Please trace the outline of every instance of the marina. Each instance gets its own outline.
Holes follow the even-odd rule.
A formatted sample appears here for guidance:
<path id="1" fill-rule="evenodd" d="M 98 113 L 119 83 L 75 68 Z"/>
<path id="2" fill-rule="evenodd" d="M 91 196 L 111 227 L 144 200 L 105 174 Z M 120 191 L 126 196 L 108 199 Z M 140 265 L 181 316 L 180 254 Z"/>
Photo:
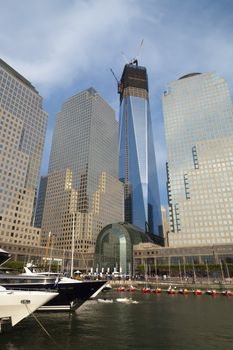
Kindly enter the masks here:
<path id="1" fill-rule="evenodd" d="M 233 150 L 232 58 L 233 6 L 231 0 L 181 1 L 101 0 L 45 1 L 40 2 L 11 0 L 1 5 L 0 113 L 0 350 L 233 350 L 232 314 L 233 306 Z"/>
<path id="2" fill-rule="evenodd" d="M 38 311 L 68 311 L 66 312 L 74 311 L 90 298 L 97 296 L 100 291 L 104 288 L 106 281 L 104 280 L 79 280 L 67 277 L 60 273 L 55 273 L 43 271 L 39 271 L 31 264 L 27 264 L 24 268 L 24 273 L 18 273 L 12 274 L 6 270 L 3 274 L 0 267 L 0 284 L 1 288 L 9 290 L 28 291 L 52 291 L 57 292 L 56 297 L 55 297 L 47 302 L 42 304 L 38 307 Z M 0 260 L 3 264 L 8 258 L 9 254 L 1 249 L 0 254 Z"/>
<path id="3" fill-rule="evenodd" d="M 70 350 L 76 348 L 80 350 L 102 349 L 107 350 L 134 349 L 138 350 L 163 349 L 173 350 L 180 349 L 197 349 L 201 350 L 220 349 L 228 350 L 232 349 L 233 336 L 232 331 L 232 316 L 233 298 L 227 298 L 220 296 L 213 298 L 206 294 L 199 298 L 192 294 L 184 297 L 178 293 L 172 296 L 166 293 L 148 293 L 144 294 L 137 289 L 134 293 L 124 292 L 120 293 L 113 289 L 106 293 L 102 293 L 95 299 L 88 301 L 72 314 L 60 312 L 56 313 L 38 313 L 37 317 L 49 333 L 51 338 L 42 330 L 31 316 L 21 322 L 10 332 L 1 335 L 1 350 L 41 350 L 63 349 Z M 117 302 L 118 298 L 127 299 L 131 298 L 138 303 Z M 99 298 L 113 301 L 111 302 L 99 302 Z"/>
<path id="4" fill-rule="evenodd" d="M 228 289 L 202 289 L 196 288 L 195 288 L 194 284 L 190 289 L 184 288 L 178 288 L 175 286 L 169 285 L 168 289 L 164 286 L 163 285 L 163 289 L 158 287 L 156 288 L 145 287 L 139 288 L 131 286 L 127 288 L 128 287 L 121 286 L 114 289 L 118 292 L 131 292 L 140 291 L 144 294 L 149 293 L 161 294 L 159 293 L 175 294 L 179 294 L 186 295 L 190 294 L 199 295 L 205 295 L 203 294 L 214 296 L 220 295 L 228 297 L 231 297 L 233 294 L 232 290 Z"/>
<path id="5" fill-rule="evenodd" d="M 57 311 L 61 310 L 66 311 L 71 311 L 76 309 L 79 307 L 94 294 L 98 294 L 98 292 L 105 286 L 106 281 L 88 280 L 79 280 L 73 279 L 58 275 L 36 274 L 18 274 L 14 275 L 4 273 L 6 274 L 0 274 L 0 285 L 6 289 L 21 290 L 30 290 L 34 291 L 49 290 L 57 291 L 59 294 L 55 298 L 39 308 L 40 311 Z"/>

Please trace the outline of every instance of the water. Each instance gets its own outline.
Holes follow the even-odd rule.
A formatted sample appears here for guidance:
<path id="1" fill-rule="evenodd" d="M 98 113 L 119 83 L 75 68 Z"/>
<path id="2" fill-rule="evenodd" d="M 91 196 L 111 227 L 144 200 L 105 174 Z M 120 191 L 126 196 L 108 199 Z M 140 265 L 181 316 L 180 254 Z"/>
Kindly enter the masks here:
<path id="1" fill-rule="evenodd" d="M 36 316 L 50 334 L 52 339 L 48 337 L 32 316 L 24 320 L 7 333 L 0 335 L 0 350 L 48 350 L 52 349 L 63 350 L 129 350 L 158 350 L 162 349 L 171 350 L 183 350 L 201 349 L 228 350 L 233 349 L 233 329 L 232 324 L 233 316 L 233 297 L 218 296 L 214 297 L 206 295 L 200 296 L 189 295 L 185 296 L 181 295 L 153 294 L 142 294 L 138 291 L 134 293 L 126 293 L 108 292 L 98 297 L 114 298 L 114 302 L 110 304 L 100 303 L 96 300 L 91 300 L 86 303 L 71 316 L 64 313 L 37 313 Z M 122 304 L 115 301 L 116 297 L 126 297 L 138 300 L 139 304 Z"/>

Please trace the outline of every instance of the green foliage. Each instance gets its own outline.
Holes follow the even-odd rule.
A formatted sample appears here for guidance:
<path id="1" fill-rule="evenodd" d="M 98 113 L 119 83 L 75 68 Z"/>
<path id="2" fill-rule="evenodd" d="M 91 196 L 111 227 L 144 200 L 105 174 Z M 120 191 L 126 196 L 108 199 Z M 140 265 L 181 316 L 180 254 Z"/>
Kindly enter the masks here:
<path id="1" fill-rule="evenodd" d="M 25 266 L 25 262 L 21 261 L 16 261 L 10 260 L 12 261 L 8 261 L 2 266 L 5 268 L 13 269 L 21 272 L 22 271 L 24 266 Z M 37 264 L 36 263 L 36 267 L 39 269 L 46 271 L 48 271 L 49 267 L 48 265 L 44 267 L 43 265 Z M 58 271 L 58 267 L 57 264 L 52 264 L 50 269 L 52 273 L 53 272 L 57 272 Z"/>
<path id="2" fill-rule="evenodd" d="M 17 270 L 22 270 L 24 266 L 24 262 L 20 261 L 15 261 L 11 260 L 13 261 L 8 261 L 2 266 L 5 268 L 9 268 Z"/>

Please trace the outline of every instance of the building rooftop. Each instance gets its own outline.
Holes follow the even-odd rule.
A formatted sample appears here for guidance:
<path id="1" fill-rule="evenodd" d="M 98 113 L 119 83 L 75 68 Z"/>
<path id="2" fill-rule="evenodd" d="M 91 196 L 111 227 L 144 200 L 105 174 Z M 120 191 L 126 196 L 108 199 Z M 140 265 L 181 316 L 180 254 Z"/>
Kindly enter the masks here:
<path id="1" fill-rule="evenodd" d="M 192 77 L 198 75 L 203 74 L 201 73 L 190 73 L 188 74 L 187 74 L 183 76 L 178 79 L 179 80 Z"/>
<path id="2" fill-rule="evenodd" d="M 146 68 L 144 67 L 133 64 L 125 64 L 121 79 L 118 85 L 118 91 L 120 94 L 120 101 L 122 101 L 124 93 L 124 89 L 128 88 L 129 87 L 134 88 L 143 89 L 148 92 L 149 91 L 148 86 L 148 80 Z"/>
<path id="3" fill-rule="evenodd" d="M 11 74 L 13 74 L 16 78 L 20 80 L 31 89 L 35 92 L 38 93 L 38 92 L 35 88 L 29 81 L 16 71 L 4 61 L 1 58 L 0 61 L 0 67 L 4 68 L 6 70 Z"/>

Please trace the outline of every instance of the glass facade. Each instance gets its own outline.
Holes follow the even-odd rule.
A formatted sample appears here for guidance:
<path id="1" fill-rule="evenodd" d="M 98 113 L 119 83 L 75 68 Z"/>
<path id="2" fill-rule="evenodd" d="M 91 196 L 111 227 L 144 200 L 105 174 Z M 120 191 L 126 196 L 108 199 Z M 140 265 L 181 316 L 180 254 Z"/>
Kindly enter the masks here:
<path id="1" fill-rule="evenodd" d="M 68 168 L 72 169 L 74 185 L 82 192 L 81 187 L 85 188 L 87 192 L 82 196 L 92 194 L 98 187 L 98 177 L 103 170 L 107 171 L 110 175 L 117 177 L 118 170 L 117 153 L 116 151 L 117 147 L 118 123 L 115 118 L 115 114 L 113 110 L 92 87 L 70 98 L 63 104 L 62 109 L 57 115 L 55 126 L 49 163 L 49 173 Z"/>
<path id="2" fill-rule="evenodd" d="M 35 227 L 37 227 L 41 228 L 42 224 L 43 213 L 45 201 L 46 192 L 47 184 L 47 176 L 42 176 L 40 182 L 39 190 L 37 200 L 35 217 L 35 221 L 34 223 Z"/>
<path id="3" fill-rule="evenodd" d="M 145 232 L 130 224 L 120 223 L 114 223 L 116 224 L 109 225 L 103 228 L 99 234 L 96 242 L 95 255 L 95 266 L 99 271 L 110 272 L 117 271 L 124 275 L 128 274 L 130 275 L 134 274 L 133 263 L 133 246 L 145 242 L 149 242 L 148 237 L 143 233 Z"/>
<path id="4" fill-rule="evenodd" d="M 62 109 L 57 115 L 49 164 L 48 180 L 46 194 L 45 205 L 42 223 L 42 230 L 43 244 L 46 244 L 49 231 L 55 234 L 54 245 L 58 248 L 71 249 L 71 242 L 74 228 L 75 234 L 75 249 L 85 252 L 95 244 L 96 236 L 105 225 L 116 221 L 123 220 L 123 185 L 118 179 L 118 123 L 115 118 L 115 112 L 92 87 L 70 98 L 62 105 Z"/>
<path id="5" fill-rule="evenodd" d="M 176 81 L 171 82 L 163 97 L 163 105 L 168 158 L 167 172 L 168 176 L 168 192 L 170 221 L 171 231 L 169 237 L 169 246 L 207 245 L 214 244 L 229 243 L 233 242 L 233 110 L 229 90 L 226 81 L 214 73 L 194 73 L 183 77 Z"/>
<path id="6" fill-rule="evenodd" d="M 39 180 L 39 176 L 47 123 L 47 113 L 43 110 L 42 103 L 42 98 L 28 80 L 27 80 L 6 63 L 0 59 L 0 240 L 4 242 L 15 243 L 15 244 L 38 245 L 40 240 L 40 230 L 35 229 L 32 225 L 34 217 L 34 207 L 36 194 Z"/>
<path id="7" fill-rule="evenodd" d="M 148 81 L 146 68 L 131 64 L 125 66 L 119 86 L 120 98 L 119 155 L 119 177 L 125 186 L 125 221 L 151 233 L 157 234 L 162 234 L 162 223 L 160 203 L 154 147 L 152 129 L 150 110 L 148 92 Z"/>
<path id="8" fill-rule="evenodd" d="M 233 245 L 228 243 L 224 245 L 218 244 L 218 245 L 183 247 L 169 247 L 163 248 L 150 244 L 143 243 L 134 246 L 134 268 L 136 272 L 139 265 L 152 265 L 152 270 L 156 271 L 156 267 L 164 265 L 167 266 L 168 273 L 170 264 L 170 272 L 174 277 L 174 270 L 172 271 L 172 265 L 180 265 L 180 269 L 176 269 L 178 276 L 179 270 L 184 274 L 186 265 L 191 265 L 191 272 L 193 272 L 192 265 L 203 265 L 202 271 L 205 270 L 206 265 L 210 265 L 212 264 L 216 265 L 215 271 L 219 270 L 217 274 L 221 275 L 221 263 L 225 277 L 229 277 L 226 264 L 233 264 Z"/>

